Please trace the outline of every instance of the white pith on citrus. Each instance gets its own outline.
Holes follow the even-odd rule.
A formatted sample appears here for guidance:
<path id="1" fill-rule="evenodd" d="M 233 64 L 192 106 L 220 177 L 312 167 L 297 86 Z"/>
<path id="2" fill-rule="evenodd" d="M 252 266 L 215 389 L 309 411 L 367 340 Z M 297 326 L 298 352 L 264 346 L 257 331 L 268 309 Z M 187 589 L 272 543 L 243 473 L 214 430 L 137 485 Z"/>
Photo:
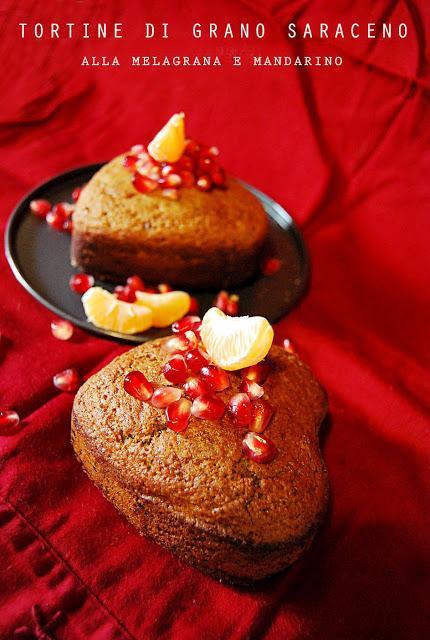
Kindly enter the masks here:
<path id="1" fill-rule="evenodd" d="M 87 319 L 93 324 L 98 327 L 126 334 L 130 334 L 139 333 L 148 329 L 152 326 L 152 310 L 140 304 L 124 302 L 119 300 L 112 294 L 108 291 L 100 287 L 90 287 L 82 297 L 82 301 Z"/>
<path id="2" fill-rule="evenodd" d="M 183 317 L 189 310 L 191 301 L 189 294 L 182 291 L 174 291 L 165 293 L 155 294 L 140 291 L 136 291 L 136 304 L 142 304 L 152 310 L 152 323 L 154 327 L 167 327 L 177 320 Z"/>
<path id="3" fill-rule="evenodd" d="M 184 113 L 174 114 L 148 145 L 148 152 L 157 162 L 177 162 L 182 155 L 186 145 L 185 134 Z"/>
<path id="4" fill-rule="evenodd" d="M 260 316 L 253 316 L 232 317 L 225 315 L 219 308 L 213 307 L 207 311 L 203 319 L 200 334 L 205 349 L 215 364 L 228 371 L 238 370 L 260 362 L 267 354 L 272 344 L 274 333 L 268 320 Z"/>

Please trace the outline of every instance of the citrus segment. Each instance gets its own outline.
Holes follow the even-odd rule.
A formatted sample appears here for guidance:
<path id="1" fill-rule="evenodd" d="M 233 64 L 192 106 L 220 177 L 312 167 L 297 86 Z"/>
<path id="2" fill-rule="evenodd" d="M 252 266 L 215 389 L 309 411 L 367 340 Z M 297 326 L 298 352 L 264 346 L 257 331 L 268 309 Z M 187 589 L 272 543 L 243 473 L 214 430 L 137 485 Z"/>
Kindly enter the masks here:
<path id="1" fill-rule="evenodd" d="M 87 319 L 93 324 L 98 327 L 126 334 L 132 334 L 141 332 L 146 330 L 152 326 L 152 311 L 148 308 L 140 304 L 124 302 L 118 299 L 108 291 L 100 287 L 91 287 L 82 297 L 82 301 Z"/>
<path id="2" fill-rule="evenodd" d="M 159 162 L 177 162 L 184 152 L 185 146 L 185 136 L 184 113 L 174 114 L 148 145 L 148 151 L 152 158 Z"/>
<path id="3" fill-rule="evenodd" d="M 212 361 L 224 370 L 231 371 L 254 365 L 262 360 L 267 354 L 273 342 L 273 330 L 267 319 L 259 316 L 250 317 L 246 316 L 238 317 L 226 316 L 219 308 L 213 307 L 203 317 L 200 333 L 203 344 Z"/>
<path id="4" fill-rule="evenodd" d="M 136 291 L 136 304 L 145 306 L 152 310 L 152 323 L 154 327 L 165 327 L 169 326 L 174 322 L 185 315 L 188 311 L 191 304 L 190 297 L 186 292 L 180 291 L 175 291 L 159 294 L 153 294 L 145 292 Z"/>

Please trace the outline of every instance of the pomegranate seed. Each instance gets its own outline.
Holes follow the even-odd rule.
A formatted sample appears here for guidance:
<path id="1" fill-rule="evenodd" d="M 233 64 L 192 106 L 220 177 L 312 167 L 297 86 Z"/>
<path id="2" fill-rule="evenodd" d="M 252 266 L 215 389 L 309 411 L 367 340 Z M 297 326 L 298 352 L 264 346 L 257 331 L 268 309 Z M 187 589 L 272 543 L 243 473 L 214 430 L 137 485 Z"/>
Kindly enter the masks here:
<path id="1" fill-rule="evenodd" d="M 179 175 L 181 178 L 183 187 L 190 187 L 194 185 L 195 181 L 194 175 L 189 171 L 184 170 L 179 173 Z"/>
<path id="2" fill-rule="evenodd" d="M 176 432 L 182 432 L 187 428 L 191 412 L 192 402 L 185 398 L 180 398 L 180 399 L 168 405 L 166 409 L 167 427 Z"/>
<path id="3" fill-rule="evenodd" d="M 182 181 L 181 177 L 178 174 L 172 173 L 167 176 L 166 175 L 165 182 L 166 186 L 173 188 L 177 188 L 181 186 Z"/>
<path id="4" fill-rule="evenodd" d="M 210 176 L 213 183 L 217 186 L 223 186 L 225 183 L 226 179 L 224 171 L 222 169 L 218 169 L 211 172 Z"/>
<path id="5" fill-rule="evenodd" d="M 147 151 L 141 151 L 138 153 L 132 154 L 137 156 L 139 160 L 138 165 L 150 164 L 154 167 L 159 166 L 158 162 L 151 157 Z"/>
<path id="6" fill-rule="evenodd" d="M 38 199 L 30 201 L 30 209 L 33 214 L 40 218 L 45 219 L 47 214 L 51 211 L 51 203 L 44 199 Z"/>
<path id="7" fill-rule="evenodd" d="M 160 293 L 167 293 L 173 291 L 173 289 L 169 284 L 165 283 L 162 283 L 158 285 L 158 289 Z"/>
<path id="8" fill-rule="evenodd" d="M 268 376 L 270 371 L 270 367 L 268 363 L 262 360 L 261 362 L 243 369 L 241 371 L 241 375 L 243 379 L 250 380 L 258 383 L 259 384 L 264 383 Z"/>
<path id="9" fill-rule="evenodd" d="M 268 425 L 272 417 L 273 413 L 273 408 L 267 400 L 261 398 L 252 403 L 252 419 L 249 426 L 250 431 L 258 433 L 262 433 Z"/>
<path id="10" fill-rule="evenodd" d="M 179 354 L 176 354 L 164 365 L 163 370 L 163 374 L 166 379 L 174 384 L 179 384 L 184 383 L 188 376 L 188 372 L 185 360 L 183 356 Z"/>
<path id="11" fill-rule="evenodd" d="M 63 230 L 63 225 L 65 221 L 65 215 L 58 212 L 50 211 L 46 216 L 46 222 L 53 228 L 57 230 Z"/>
<path id="12" fill-rule="evenodd" d="M 77 390 L 81 384 L 81 380 L 79 375 L 75 368 L 70 368 L 58 373 L 53 376 L 53 382 L 54 386 L 62 391 L 73 392 Z"/>
<path id="13" fill-rule="evenodd" d="M 184 153 L 187 155 L 191 156 L 195 155 L 200 151 L 200 147 L 198 143 L 192 140 L 188 140 L 185 149 Z"/>
<path id="14" fill-rule="evenodd" d="M 168 165 L 163 166 L 161 170 L 161 174 L 164 178 L 171 174 L 175 172 L 175 168 L 171 165 L 167 164 Z"/>
<path id="15" fill-rule="evenodd" d="M 138 159 L 137 155 L 125 155 L 122 161 L 123 166 L 131 171 L 135 171 L 136 167 L 136 162 L 137 164 Z"/>
<path id="16" fill-rule="evenodd" d="M 197 374 L 204 366 L 208 364 L 209 360 L 206 356 L 200 349 L 196 348 L 191 350 L 186 353 L 185 358 L 186 363 L 189 370 Z"/>
<path id="17" fill-rule="evenodd" d="M 193 350 L 197 348 L 198 346 L 198 339 L 197 334 L 193 331 L 195 330 L 187 330 L 189 331 L 185 331 L 184 335 L 188 341 L 189 343 L 189 349 Z"/>
<path id="18" fill-rule="evenodd" d="M 242 442 L 242 450 L 246 456 L 255 462 L 260 463 L 267 463 L 273 460 L 277 452 L 275 444 L 270 440 L 264 436 L 251 432 L 247 433 Z"/>
<path id="19" fill-rule="evenodd" d="M 212 389 L 218 392 L 224 390 L 230 386 L 230 381 L 228 373 L 222 369 L 215 365 L 208 365 L 201 368 L 200 374 L 205 381 L 212 387 Z"/>
<path id="20" fill-rule="evenodd" d="M 233 422 L 238 426 L 242 427 L 248 425 L 251 421 L 253 413 L 252 412 L 251 402 L 249 396 L 245 393 L 237 393 L 231 397 L 228 405 L 228 409 L 232 417 Z"/>
<path id="21" fill-rule="evenodd" d="M 128 287 L 133 291 L 145 291 L 145 285 L 141 277 L 137 275 L 133 275 L 133 276 L 128 277 L 126 282 Z"/>
<path id="22" fill-rule="evenodd" d="M 132 154 L 136 154 L 136 155 L 144 153 L 146 151 L 146 147 L 144 145 L 140 144 L 136 144 L 132 146 L 131 151 Z"/>
<path id="23" fill-rule="evenodd" d="M 287 338 L 283 340 L 283 347 L 286 352 L 291 354 L 295 353 L 295 351 L 294 347 L 289 339 L 288 340 Z"/>
<path id="24" fill-rule="evenodd" d="M 180 333 L 169 338 L 163 342 L 162 347 L 166 352 L 173 354 L 178 354 L 185 353 L 190 348 L 190 344 L 188 339 L 184 333 Z"/>
<path id="25" fill-rule="evenodd" d="M 69 218 L 64 221 L 62 226 L 62 230 L 68 232 L 68 233 L 72 233 L 73 229 L 73 223 L 71 219 Z"/>
<path id="26" fill-rule="evenodd" d="M 225 404 L 220 398 L 210 394 L 203 394 L 194 399 L 192 406 L 191 412 L 193 416 L 200 419 L 217 420 L 221 419 L 225 411 Z"/>
<path id="27" fill-rule="evenodd" d="M 11 431 L 18 426 L 20 420 L 19 416 L 17 412 L 13 410 L 0 409 L 0 435 L 7 435 Z"/>
<path id="28" fill-rule="evenodd" d="M 174 200 L 178 200 L 180 197 L 180 195 L 176 188 L 163 188 L 161 192 L 162 196 L 168 199 Z"/>
<path id="29" fill-rule="evenodd" d="M 198 179 L 196 183 L 198 189 L 205 192 L 210 190 L 212 185 L 211 178 L 207 175 L 203 175 L 198 178 Z"/>
<path id="30" fill-rule="evenodd" d="M 178 171 L 189 173 L 192 175 L 192 172 L 194 168 L 194 164 L 192 159 L 189 156 L 183 155 L 178 161 L 176 164 L 176 167 Z"/>
<path id="31" fill-rule="evenodd" d="M 135 189 L 141 193 L 149 193 L 153 191 L 158 187 L 157 182 L 138 173 L 135 173 L 132 182 Z"/>
<path id="32" fill-rule="evenodd" d="M 198 171 L 202 174 L 204 174 L 211 170 L 213 166 L 212 158 L 204 153 L 202 153 L 199 160 L 198 165 Z"/>
<path id="33" fill-rule="evenodd" d="M 150 156 L 147 152 L 142 152 L 138 154 L 138 161 L 136 164 L 137 166 L 141 166 L 145 164 L 150 163 L 154 166 L 154 162 Z"/>
<path id="34" fill-rule="evenodd" d="M 129 285 L 123 286 L 120 285 L 115 287 L 114 291 L 114 295 L 120 300 L 125 302 L 132 303 L 136 300 L 135 290 L 131 289 Z"/>
<path id="35" fill-rule="evenodd" d="M 139 159 L 136 164 L 135 176 L 140 176 L 149 179 L 157 181 L 161 176 L 159 169 L 157 172 L 156 165 L 151 161 L 146 161 Z"/>
<path id="36" fill-rule="evenodd" d="M 251 380 L 245 379 L 241 381 L 240 387 L 240 391 L 247 394 L 251 400 L 256 400 L 264 395 L 264 391 L 263 387 L 258 384 L 258 383 Z"/>
<path id="37" fill-rule="evenodd" d="M 182 394 L 181 390 L 175 387 L 165 386 L 167 387 L 160 387 L 155 390 L 152 396 L 151 401 L 152 405 L 158 408 L 164 408 L 176 401 L 180 399 Z"/>
<path id="38" fill-rule="evenodd" d="M 193 330 L 194 325 L 201 323 L 201 317 L 194 315 L 188 315 L 179 320 L 173 323 L 171 328 L 173 333 L 178 333 L 190 330 Z"/>
<path id="39" fill-rule="evenodd" d="M 281 261 L 277 258 L 271 257 L 263 259 L 261 266 L 261 270 L 264 276 L 269 276 L 273 275 L 278 272 L 281 266 Z"/>
<path id="40" fill-rule="evenodd" d="M 66 202 L 62 202 L 55 204 L 52 209 L 52 212 L 59 215 L 64 217 L 65 218 L 70 217 L 70 216 L 74 209 L 73 206 Z"/>
<path id="41" fill-rule="evenodd" d="M 211 396 L 212 390 L 209 385 L 202 380 L 196 377 L 191 377 L 185 382 L 184 387 L 184 393 L 192 400 L 196 399 L 198 396 L 210 394 Z"/>
<path id="42" fill-rule="evenodd" d="M 64 203 L 61 203 L 61 211 L 63 212 L 67 219 L 71 219 L 72 218 L 74 213 L 75 207 L 69 203 L 65 202 L 62 202 Z M 59 205 L 55 205 L 53 211 L 55 210 L 56 206 L 58 206 Z"/>
<path id="43" fill-rule="evenodd" d="M 56 338 L 60 340 L 65 341 L 69 340 L 72 336 L 74 331 L 74 327 L 69 321 L 60 319 L 56 319 L 51 322 L 51 329 L 52 335 Z"/>
<path id="44" fill-rule="evenodd" d="M 80 196 L 82 191 L 82 187 L 76 187 L 72 192 L 72 198 L 73 202 L 77 202 Z"/>
<path id="45" fill-rule="evenodd" d="M 160 166 L 155 164 L 151 161 L 142 163 L 140 161 L 137 165 L 137 170 L 139 174 L 144 177 L 157 182 L 161 179 L 161 171 Z"/>
<path id="46" fill-rule="evenodd" d="M 200 333 L 202 325 L 201 321 L 200 323 L 196 323 L 193 327 L 192 330 L 198 338 L 200 340 L 201 340 L 201 336 Z"/>
<path id="47" fill-rule="evenodd" d="M 149 401 L 153 393 L 153 387 L 142 372 L 137 370 L 135 370 L 130 372 L 125 376 L 123 384 L 125 391 L 130 395 L 143 402 Z"/>
<path id="48" fill-rule="evenodd" d="M 198 314 L 200 311 L 200 306 L 198 301 L 195 297 L 191 297 L 190 300 L 190 304 L 189 313 L 192 314 Z"/>
<path id="49" fill-rule="evenodd" d="M 239 306 L 239 297 L 236 295 L 231 295 L 229 298 L 226 308 L 226 313 L 231 316 L 235 316 L 238 314 Z"/>
<path id="50" fill-rule="evenodd" d="M 227 291 L 221 290 L 214 301 L 214 306 L 226 313 L 229 300 L 229 295 Z"/>
<path id="51" fill-rule="evenodd" d="M 94 285 L 94 276 L 83 273 L 79 273 L 81 274 L 76 274 L 71 277 L 69 281 L 70 288 L 75 292 L 79 294 L 83 294 L 90 288 Z"/>
<path id="52" fill-rule="evenodd" d="M 216 156 L 212 156 L 209 152 L 209 147 L 205 146 L 204 144 L 200 150 L 199 158 L 200 162 L 208 164 L 210 164 L 212 161 L 217 162 L 217 160 Z"/>

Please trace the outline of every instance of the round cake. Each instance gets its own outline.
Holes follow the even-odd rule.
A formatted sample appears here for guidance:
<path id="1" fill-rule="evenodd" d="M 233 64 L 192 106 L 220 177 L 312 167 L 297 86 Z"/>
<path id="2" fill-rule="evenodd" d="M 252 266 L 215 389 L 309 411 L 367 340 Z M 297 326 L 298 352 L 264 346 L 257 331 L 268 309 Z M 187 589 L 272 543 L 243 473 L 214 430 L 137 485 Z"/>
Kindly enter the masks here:
<path id="1" fill-rule="evenodd" d="M 83 189 L 74 211 L 71 256 L 72 264 L 87 272 L 104 279 L 122 280 L 133 273 L 148 281 L 167 282 L 176 286 L 196 288 L 228 288 L 250 279 L 256 272 L 262 247 L 268 233 L 268 220 L 260 201 L 235 179 L 228 176 L 223 187 L 204 191 L 194 186 L 181 189 L 180 198 L 173 200 L 166 197 L 159 188 L 149 193 L 141 193 L 133 185 L 129 170 L 124 165 L 124 156 L 119 156 L 101 168 Z"/>
<path id="2" fill-rule="evenodd" d="M 244 428 L 233 425 L 227 411 L 218 419 L 203 419 L 192 413 L 186 430 L 178 433 L 166 423 L 166 412 L 147 401 L 142 403 L 125 390 L 124 379 L 132 372 L 141 372 L 154 386 L 167 384 L 162 372 L 168 356 L 161 340 L 148 342 L 121 355 L 87 381 L 79 391 L 74 402 L 72 418 L 72 439 L 74 448 L 88 475 L 140 532 L 153 538 L 185 561 L 218 578 L 237 583 L 250 583 L 279 571 L 295 561 L 309 546 L 326 511 L 328 492 L 327 476 L 318 441 L 318 429 L 326 411 L 326 395 L 307 366 L 295 355 L 275 346 L 270 349 L 264 364 L 271 370 L 264 383 L 264 397 L 274 409 L 273 417 L 263 434 L 277 451 L 276 456 L 260 464 L 243 454 Z M 217 399 L 226 402 L 240 389 L 243 371 L 228 372 L 229 387 L 216 394 Z"/>

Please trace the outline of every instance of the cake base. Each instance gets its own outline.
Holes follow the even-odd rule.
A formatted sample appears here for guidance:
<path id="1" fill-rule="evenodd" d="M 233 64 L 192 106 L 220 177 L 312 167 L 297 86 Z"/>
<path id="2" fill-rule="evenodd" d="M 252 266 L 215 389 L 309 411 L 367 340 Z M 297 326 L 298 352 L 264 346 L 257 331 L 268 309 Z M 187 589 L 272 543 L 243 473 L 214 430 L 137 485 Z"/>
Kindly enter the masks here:
<path id="1" fill-rule="evenodd" d="M 161 369 L 166 359 L 161 340 L 155 340 L 124 353 L 85 382 L 75 397 L 72 416 L 72 444 L 88 475 L 116 507 L 142 534 L 150 537 L 184 561 L 215 577 L 232 583 L 249 584 L 285 569 L 308 548 L 325 514 L 328 498 L 328 479 L 318 442 L 318 428 L 326 410 L 325 394 L 307 367 L 294 355 L 273 345 L 266 359 L 270 366 L 270 373 L 264 385 L 265 397 L 276 410 L 265 433 L 274 443 L 278 451 L 271 463 L 258 464 L 242 455 L 243 430 L 233 426 L 227 413 L 218 421 L 191 417 L 186 431 L 178 434 L 166 427 L 165 412 L 130 396 L 123 388 L 124 375 L 133 370 L 141 370 L 155 387 L 166 384 Z M 230 387 L 217 395 L 225 402 L 240 389 L 241 377 L 238 372 L 230 372 Z"/>
<path id="2" fill-rule="evenodd" d="M 193 250 L 177 249 L 173 252 L 158 248 L 147 243 L 139 245 L 125 241 L 119 243 L 111 238 L 100 235 L 75 232 L 72 239 L 71 262 L 73 266 L 102 280 L 121 282 L 131 274 L 138 275 L 146 282 L 166 282 L 176 287 L 189 287 L 200 290 L 220 289 L 233 287 L 251 280 L 256 274 L 261 253 L 261 246 L 257 247 L 255 251 L 229 253 L 222 250 L 211 252 L 209 258 L 203 251 L 196 255 Z"/>
<path id="3" fill-rule="evenodd" d="M 134 188 L 131 174 L 123 165 L 122 155 L 102 167 L 92 178 L 82 191 L 74 211 L 71 251 L 72 265 L 103 279 L 122 280 L 135 273 L 145 280 L 156 283 L 167 282 L 172 285 L 200 289 L 217 289 L 237 286 L 252 278 L 257 270 L 261 253 L 269 231 L 268 217 L 259 199 L 234 178 L 228 177 L 224 188 L 215 188 L 205 193 L 196 187 L 180 188 L 178 200 L 167 199 L 160 188 L 144 195 Z"/>
<path id="4" fill-rule="evenodd" d="M 290 540 L 284 544 L 267 545 L 259 545 L 217 534 L 209 529 L 180 517 L 169 509 L 167 505 L 150 496 L 138 495 L 129 489 L 116 478 L 107 462 L 89 449 L 87 444 L 72 418 L 72 442 L 77 458 L 81 461 L 88 476 L 101 490 L 104 496 L 121 512 L 140 534 L 150 538 L 173 553 L 184 562 L 223 582 L 235 585 L 247 586 L 283 570 L 297 560 L 309 547 L 324 517 L 325 509 L 320 513 L 311 527 L 301 538 Z"/>

